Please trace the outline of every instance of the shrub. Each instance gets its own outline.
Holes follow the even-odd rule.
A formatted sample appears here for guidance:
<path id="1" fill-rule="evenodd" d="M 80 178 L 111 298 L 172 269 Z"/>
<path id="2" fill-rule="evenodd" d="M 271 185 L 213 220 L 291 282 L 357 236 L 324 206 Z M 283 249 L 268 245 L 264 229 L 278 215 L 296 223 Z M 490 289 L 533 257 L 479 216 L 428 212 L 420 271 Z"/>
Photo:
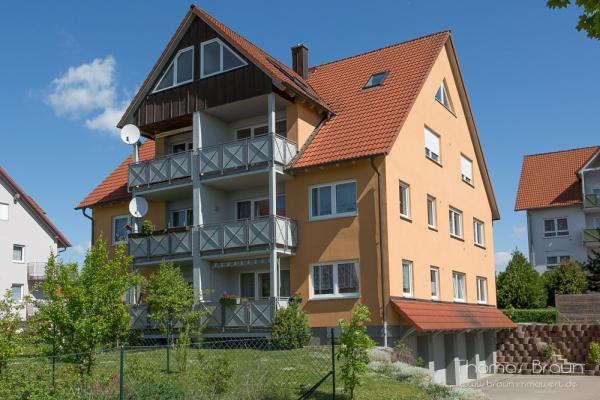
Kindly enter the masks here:
<path id="1" fill-rule="evenodd" d="M 498 276 L 497 281 L 497 295 L 498 305 L 501 309 L 511 307 L 521 309 L 545 307 L 547 298 L 543 280 L 539 274 L 520 251 L 516 250 L 512 253 L 512 257 L 505 271 L 501 272 Z"/>
<path id="2" fill-rule="evenodd" d="M 548 271 L 543 274 L 543 279 L 548 295 L 548 304 L 553 305 L 555 304 L 555 294 L 581 294 L 587 292 L 587 278 L 580 264 L 574 261 L 568 261 L 560 264 L 560 266 L 554 269 Z"/>
<path id="3" fill-rule="evenodd" d="M 555 349 L 553 345 L 551 344 L 544 344 L 541 348 L 540 350 L 544 358 L 548 359 L 555 355 Z"/>
<path id="4" fill-rule="evenodd" d="M 414 356 L 410 348 L 402 341 L 399 340 L 394 343 L 394 349 L 398 358 L 398 361 L 406 363 L 412 365 L 416 365 Z"/>
<path id="5" fill-rule="evenodd" d="M 554 308 L 532 309 L 519 309 L 509 308 L 501 311 L 510 319 L 516 323 L 533 323 L 552 324 L 556 323 L 556 311 Z"/>
<path id="6" fill-rule="evenodd" d="M 219 396 L 227 392 L 231 386 L 233 375 L 233 369 L 229 360 L 224 357 L 220 357 L 210 362 L 206 369 L 205 381 L 204 383 L 210 394 L 215 396 Z"/>
<path id="7" fill-rule="evenodd" d="M 272 335 L 270 339 L 271 343 L 278 348 L 283 349 L 294 349 L 303 347 L 310 341 L 311 333 L 306 314 L 300 310 L 297 301 L 290 301 L 287 308 L 278 310 L 275 316 Z"/>
<path id="8" fill-rule="evenodd" d="M 587 288 L 589 292 L 600 292 L 600 252 L 591 248 L 591 255 L 588 255 L 588 259 L 586 263 L 584 263 L 582 267 L 587 277 L 587 282 L 588 286 Z"/>
<path id="9" fill-rule="evenodd" d="M 141 231 L 142 235 L 145 236 L 152 236 L 154 232 L 154 225 L 152 221 L 147 219 L 144 219 L 142 224 Z"/>
<path id="10" fill-rule="evenodd" d="M 368 335 L 366 325 L 370 320 L 370 312 L 367 306 L 357 303 L 354 308 L 350 322 L 346 323 L 343 319 L 339 323 L 340 328 L 339 349 L 337 355 L 337 359 L 341 361 L 341 379 L 343 383 L 344 391 L 348 394 L 350 399 L 354 399 L 354 391 L 361 383 L 361 378 L 366 372 L 369 359 L 367 350 L 376 344 Z"/>
<path id="11" fill-rule="evenodd" d="M 600 365 L 600 343 L 596 342 L 590 342 L 587 357 L 589 363 L 597 365 Z"/>

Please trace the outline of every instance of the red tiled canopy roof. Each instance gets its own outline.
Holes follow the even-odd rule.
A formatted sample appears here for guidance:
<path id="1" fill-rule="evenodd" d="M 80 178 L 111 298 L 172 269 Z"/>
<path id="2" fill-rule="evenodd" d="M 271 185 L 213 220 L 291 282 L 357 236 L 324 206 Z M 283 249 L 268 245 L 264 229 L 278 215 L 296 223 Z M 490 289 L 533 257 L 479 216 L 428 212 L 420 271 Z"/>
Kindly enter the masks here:
<path id="1" fill-rule="evenodd" d="M 516 211 L 531 209 L 578 204 L 582 203 L 581 184 L 577 173 L 596 152 L 600 150 L 600 146 L 590 147 L 525 156 L 523 162 L 515 206 Z"/>
<path id="2" fill-rule="evenodd" d="M 333 110 L 335 115 L 324 124 L 305 148 L 292 167 L 298 168 L 388 153 L 391 148 L 423 85 L 434 63 L 450 36 L 449 32 L 445 31 L 311 68 L 308 81 L 320 96 Z M 388 70 L 388 74 L 382 86 L 364 90 L 364 86 L 371 75 Z"/>
<path id="3" fill-rule="evenodd" d="M 430 301 L 410 299 L 393 299 L 392 303 L 395 309 L 412 325 L 419 331 L 453 330 L 474 329 L 494 329 L 515 328 L 517 325 L 504 315 L 500 310 L 493 306 L 469 304 L 451 303 L 443 303 Z"/>
<path id="4" fill-rule="evenodd" d="M 128 165 L 133 161 L 131 154 L 103 181 L 84 199 L 77 205 L 76 209 L 91 207 L 100 204 L 129 198 L 130 194 L 127 189 L 128 179 Z M 147 140 L 141 145 L 139 155 L 141 161 L 148 160 L 155 157 L 155 146 L 153 140 Z"/>

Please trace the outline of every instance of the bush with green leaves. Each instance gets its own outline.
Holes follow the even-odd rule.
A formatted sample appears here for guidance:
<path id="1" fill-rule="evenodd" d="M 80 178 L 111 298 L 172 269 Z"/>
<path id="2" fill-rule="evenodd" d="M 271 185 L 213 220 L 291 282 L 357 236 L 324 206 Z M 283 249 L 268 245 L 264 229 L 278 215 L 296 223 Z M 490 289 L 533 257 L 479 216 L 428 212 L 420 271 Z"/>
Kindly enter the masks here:
<path id="1" fill-rule="evenodd" d="M 501 311 L 512 321 L 516 323 L 532 323 L 551 324 L 555 324 L 557 316 L 555 308 L 529 309 L 522 309 L 508 308 Z"/>
<path id="2" fill-rule="evenodd" d="M 527 260 L 520 251 L 516 250 L 512 253 L 512 257 L 506 268 L 506 270 L 498 274 L 496 285 L 497 289 L 497 300 L 499 308 L 507 308 L 511 307 L 519 309 L 541 308 L 546 306 L 547 296 L 543 280 L 540 275 Z"/>
<path id="3" fill-rule="evenodd" d="M 13 300 L 10 290 L 7 290 L 2 298 L 0 298 L 0 375 L 2 372 L 8 359 L 20 354 L 25 339 L 21 327 L 21 313 L 24 307 L 24 303 Z"/>
<path id="4" fill-rule="evenodd" d="M 204 376 L 204 385 L 207 389 L 208 392 L 214 396 L 219 397 L 228 391 L 232 384 L 233 374 L 233 367 L 230 360 L 223 356 L 212 360 L 208 364 Z"/>
<path id="5" fill-rule="evenodd" d="M 591 254 L 588 255 L 587 262 L 582 265 L 582 267 L 586 275 L 587 279 L 587 290 L 590 292 L 600 292 L 600 252 L 594 249 L 590 249 Z"/>
<path id="6" fill-rule="evenodd" d="M 311 336 L 311 330 L 308 324 L 306 313 L 299 309 L 298 303 L 293 297 L 287 307 L 277 311 L 274 320 L 272 334 L 269 341 L 278 349 L 294 349 L 301 348 L 309 343 Z"/>
<path id="7" fill-rule="evenodd" d="M 593 341 L 589 343 L 589 346 L 587 355 L 587 359 L 590 364 L 599 365 L 600 365 L 600 343 Z"/>
<path id="8" fill-rule="evenodd" d="M 340 333 L 339 342 L 339 346 L 336 357 L 341 363 L 341 378 L 345 392 L 352 400 L 354 397 L 355 390 L 361 383 L 361 379 L 367 371 L 367 367 L 369 362 L 368 349 L 375 346 L 375 342 L 367 335 L 367 324 L 371 321 L 371 316 L 369 308 L 363 304 L 357 303 L 353 309 L 351 318 L 349 322 L 342 320 L 339 321 Z"/>
<path id="9" fill-rule="evenodd" d="M 553 345 L 551 344 L 545 344 L 541 346 L 540 350 L 544 358 L 549 359 L 554 356 L 556 351 Z"/>
<path id="10" fill-rule="evenodd" d="M 547 271 L 542 275 L 548 296 L 548 304 L 554 306 L 555 304 L 555 294 L 582 294 L 587 292 L 587 278 L 580 264 L 574 261 L 567 261 L 562 263 L 556 268 Z"/>

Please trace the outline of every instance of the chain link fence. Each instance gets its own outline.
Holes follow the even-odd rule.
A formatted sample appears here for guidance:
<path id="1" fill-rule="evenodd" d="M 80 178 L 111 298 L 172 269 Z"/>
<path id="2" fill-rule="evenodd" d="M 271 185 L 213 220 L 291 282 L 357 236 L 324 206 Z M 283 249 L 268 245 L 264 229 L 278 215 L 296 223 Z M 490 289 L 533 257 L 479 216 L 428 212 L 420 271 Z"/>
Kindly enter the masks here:
<path id="1" fill-rule="evenodd" d="M 10 359 L 0 370 L 0 399 L 216 399 L 268 399 L 273 400 L 319 398 L 335 398 L 335 348 L 333 344 L 325 346 L 309 346 L 298 349 L 278 349 L 266 338 L 221 339 L 210 339 L 184 346 L 161 344 L 157 341 L 143 341 L 138 345 L 123 345 L 118 348 L 91 354 L 93 362 L 90 371 L 76 361 L 90 354 Z"/>

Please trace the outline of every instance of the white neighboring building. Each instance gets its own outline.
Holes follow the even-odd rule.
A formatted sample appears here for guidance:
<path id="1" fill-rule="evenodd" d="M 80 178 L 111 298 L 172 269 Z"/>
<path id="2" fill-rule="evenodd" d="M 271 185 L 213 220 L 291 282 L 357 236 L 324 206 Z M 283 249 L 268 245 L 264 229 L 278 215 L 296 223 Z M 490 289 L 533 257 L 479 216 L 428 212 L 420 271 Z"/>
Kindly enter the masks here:
<path id="1" fill-rule="evenodd" d="M 45 279 L 45 264 L 51 251 L 56 255 L 58 250 L 71 246 L 69 242 L 49 219 L 37 203 L 23 191 L 0 166 L 0 295 L 4 296 L 5 290 L 11 290 L 14 299 L 20 300 L 29 293 L 36 298 L 42 296 L 35 288 L 36 284 Z M 23 310 L 23 318 L 33 310 Z"/>
<path id="2" fill-rule="evenodd" d="M 600 216 L 600 146 L 583 148 L 525 156 L 523 163 L 515 207 L 516 211 L 527 211 L 527 226 L 530 261 L 540 273 L 559 265 L 561 261 L 570 259 L 586 262 L 591 249 L 596 248 L 600 251 Z"/>

